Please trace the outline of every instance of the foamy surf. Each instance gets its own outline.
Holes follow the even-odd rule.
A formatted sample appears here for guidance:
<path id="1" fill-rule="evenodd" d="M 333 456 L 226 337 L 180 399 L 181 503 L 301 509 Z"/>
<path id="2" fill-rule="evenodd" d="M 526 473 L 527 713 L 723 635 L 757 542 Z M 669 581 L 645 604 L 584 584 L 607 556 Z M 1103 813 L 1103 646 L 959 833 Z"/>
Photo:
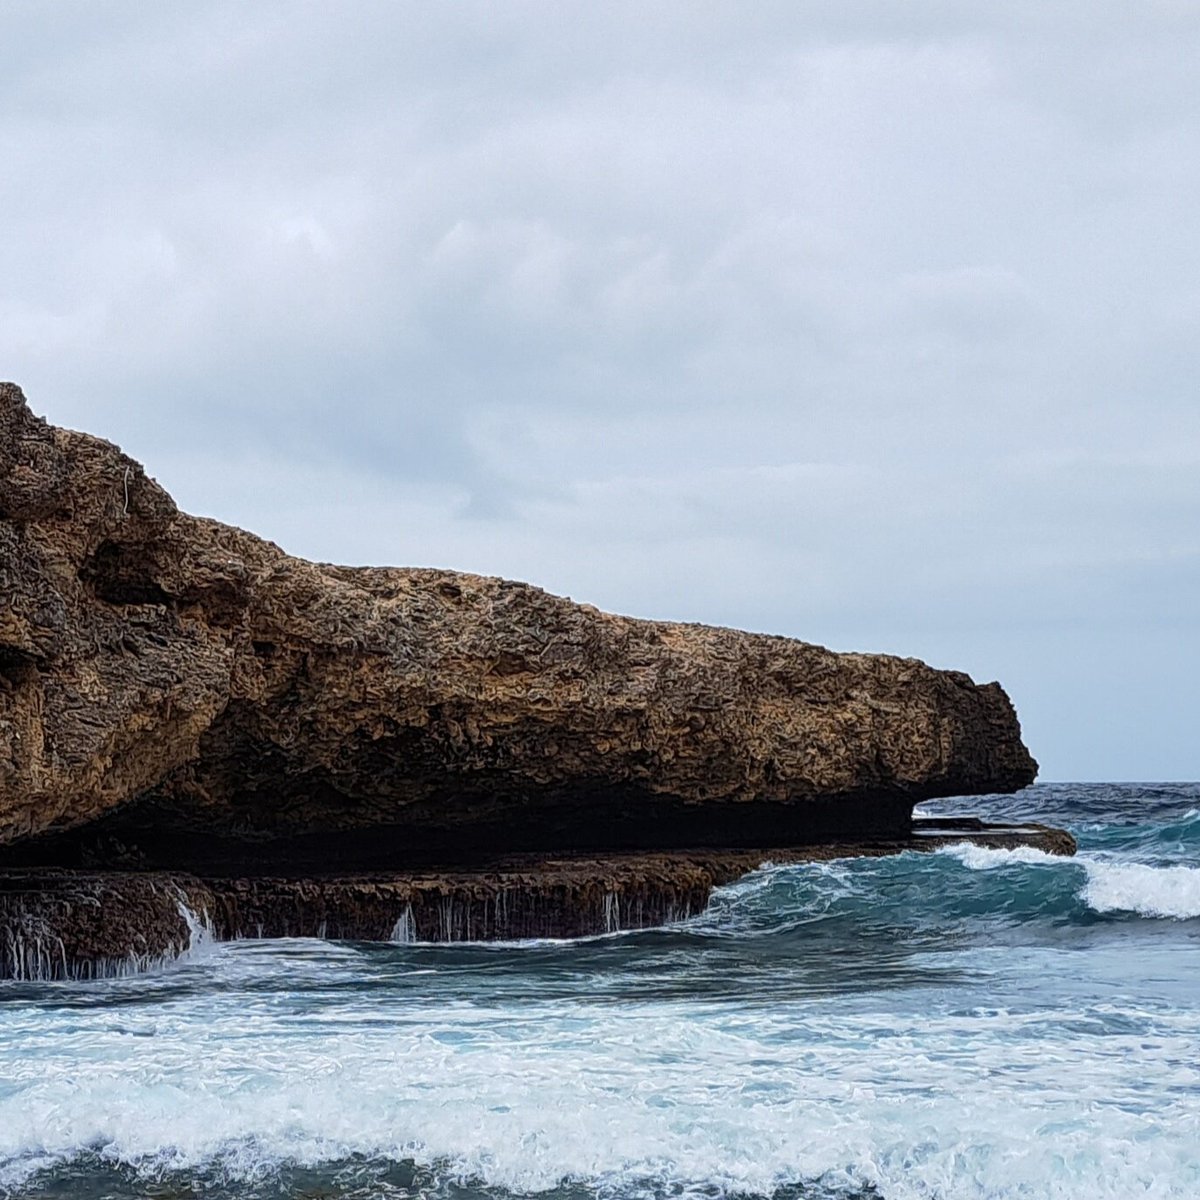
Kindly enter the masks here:
<path id="1" fill-rule="evenodd" d="M 1101 913 L 1132 912 L 1144 917 L 1186 920 L 1200 917 L 1200 868 L 1179 865 L 1158 867 L 1141 864 L 1128 864 L 1085 862 L 1088 879 L 1083 895 L 1087 903 Z"/>
<path id="2" fill-rule="evenodd" d="M 11 1188 L 92 1154 L 144 1181 L 225 1180 L 234 1195 L 292 1167 L 344 1171 L 354 1160 L 416 1163 L 444 1188 L 456 1180 L 477 1190 L 532 1195 L 567 1185 L 600 1196 L 770 1196 L 782 1187 L 807 1186 L 818 1196 L 871 1187 L 893 1200 L 1035 1195 L 1069 1197 L 1185 1196 L 1200 1179 L 1174 1138 L 1200 1135 L 1195 1109 L 1178 1100 L 1147 1104 L 1145 1082 L 1170 1079 L 1176 1087 L 1200 1084 L 1198 1068 L 1183 1068 L 1194 1024 L 1108 1009 L 1113 1042 L 1097 1060 L 1095 1016 L 1086 1007 L 1067 1010 L 1050 1026 L 1044 1016 L 995 1009 L 986 1013 L 842 1012 L 832 1003 L 800 1013 L 686 1003 L 634 1004 L 617 1011 L 603 1004 L 500 1006 L 478 1004 L 438 1011 L 388 1003 L 381 1012 L 348 1003 L 343 959 L 324 964 L 335 977 L 323 1004 L 285 1004 L 281 991 L 231 992 L 222 1003 L 173 1003 L 149 1030 L 144 1015 L 89 1013 L 72 1053 L 42 1053 L 14 1073 L 0 1102 L 0 1152 Z M 214 961 L 237 959 L 235 946 Z"/>
<path id="3" fill-rule="evenodd" d="M 1200 918 L 1200 868 L 1183 864 L 1165 865 L 1105 861 L 1085 854 L 1066 860 L 1029 848 L 989 849 L 963 843 L 940 852 L 956 859 L 971 870 L 992 870 L 1019 865 L 1057 868 L 1067 872 L 1083 872 L 1085 879 L 1077 895 L 1094 911 L 1103 914 L 1135 914 L 1142 917 L 1181 920 Z"/>

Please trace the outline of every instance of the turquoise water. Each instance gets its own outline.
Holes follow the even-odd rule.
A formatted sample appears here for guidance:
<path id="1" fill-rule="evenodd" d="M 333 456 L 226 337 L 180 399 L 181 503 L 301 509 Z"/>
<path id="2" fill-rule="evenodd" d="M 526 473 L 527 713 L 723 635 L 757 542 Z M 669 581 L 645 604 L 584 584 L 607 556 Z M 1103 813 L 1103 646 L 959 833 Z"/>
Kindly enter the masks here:
<path id="1" fill-rule="evenodd" d="M 1200 785 L 1049 785 L 1011 797 L 927 805 L 928 810 L 1062 823 L 1081 839 L 1078 860 L 970 848 L 761 870 L 717 894 L 705 915 L 668 929 L 565 943 L 433 946 L 278 941 L 199 947 L 185 960 L 142 977 L 83 984 L 0 984 L 0 1194 L 15 1196 L 404 1197 L 708 1197 L 1063 1198 L 1200 1197 Z"/>

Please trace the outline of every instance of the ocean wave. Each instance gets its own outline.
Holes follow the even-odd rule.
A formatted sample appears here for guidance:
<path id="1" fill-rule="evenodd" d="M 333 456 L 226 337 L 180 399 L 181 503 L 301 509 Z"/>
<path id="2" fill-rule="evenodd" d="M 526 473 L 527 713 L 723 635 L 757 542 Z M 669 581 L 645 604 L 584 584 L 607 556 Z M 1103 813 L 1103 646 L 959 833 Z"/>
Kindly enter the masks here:
<path id="1" fill-rule="evenodd" d="M 1189 809 L 1180 814 L 1173 814 L 1170 820 L 1129 823 L 1113 825 L 1101 822 L 1089 824 L 1080 830 L 1080 846 L 1087 850 L 1100 850 L 1112 853 L 1124 853 L 1135 858 L 1151 858 L 1164 863 L 1186 859 L 1195 859 L 1200 852 L 1200 809 Z"/>
<path id="2" fill-rule="evenodd" d="M 984 848 L 964 843 L 947 849 L 943 853 L 956 859 L 971 870 L 989 871 L 1016 866 L 1063 867 L 1082 869 L 1086 880 L 1076 895 L 1093 911 L 1100 914 L 1133 914 L 1141 917 L 1180 920 L 1200 919 L 1200 867 L 1183 864 L 1160 865 L 1132 862 L 1117 862 L 1082 856 L 1072 860 L 1059 859 L 1031 848 L 1009 850 Z"/>
<path id="3" fill-rule="evenodd" d="M 1146 917 L 1182 920 L 1200 918 L 1200 869 L 1183 865 L 1155 866 L 1133 863 L 1109 863 L 1087 862 L 1088 882 L 1084 892 L 1085 901 L 1097 911 L 1103 913 L 1130 912 Z"/>
<path id="4" fill-rule="evenodd" d="M 1032 848 L 992 849 L 964 842 L 929 853 L 913 852 L 876 859 L 863 858 L 780 866 L 769 865 L 715 892 L 705 913 L 684 924 L 685 929 L 717 938 L 758 939 L 846 940 L 851 947 L 862 937 L 886 939 L 903 930 L 906 936 L 936 940 L 967 925 L 1087 925 L 1126 918 L 1185 920 L 1200 918 L 1200 867 L 1186 863 L 1126 861 L 1102 852 L 1066 858 Z"/>
<path id="5" fill-rule="evenodd" d="M 717 892 L 707 914 L 668 929 L 577 942 L 503 946 L 371 945 L 310 940 L 207 944 L 203 922 L 192 918 L 192 951 L 170 973 L 77 986 L 23 984 L 0 1001 L 0 1196 L 204 1194 L 215 1200 L 278 1200 L 294 1194 L 397 1200 L 624 1200 L 869 1200 L 1193 1200 L 1200 1192 L 1200 1068 L 1195 1055 L 1200 1019 L 1189 974 L 1200 868 L 1086 854 L 1074 859 L 961 845 L 933 852 L 766 867 Z"/>
<path id="6" fill-rule="evenodd" d="M 1019 923 L 1042 920 L 1088 920 L 1097 917 L 1078 898 L 1085 872 L 1076 859 L 1063 859 L 1034 850 L 988 851 L 965 843 L 932 853 L 914 851 L 880 858 L 853 858 L 828 862 L 765 867 L 715 892 L 705 913 L 687 923 L 690 929 L 733 938 L 778 938 L 788 936 L 850 938 L 876 933 L 885 940 L 898 930 L 924 929 L 934 939 L 961 923 L 973 921 Z M 1008 870 L 984 872 L 985 867 Z"/>

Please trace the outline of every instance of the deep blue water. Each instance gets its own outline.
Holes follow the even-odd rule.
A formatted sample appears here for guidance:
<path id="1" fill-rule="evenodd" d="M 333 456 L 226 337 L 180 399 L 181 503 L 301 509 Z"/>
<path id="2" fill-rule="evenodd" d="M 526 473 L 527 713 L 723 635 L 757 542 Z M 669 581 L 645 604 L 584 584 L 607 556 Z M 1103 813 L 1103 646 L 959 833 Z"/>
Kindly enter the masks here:
<path id="1" fill-rule="evenodd" d="M 669 929 L 567 943 L 435 946 L 260 941 L 198 948 L 188 959 L 141 977 L 82 984 L 0 984 L 0 1194 L 47 1197 L 153 1196 L 266 1197 L 645 1197 L 1063 1198 L 1200 1197 L 1200 785 L 1041 785 L 1016 796 L 927 805 L 928 811 L 980 813 L 993 819 L 1038 819 L 1067 826 L 1081 839 L 1078 860 L 971 848 L 762 870 L 719 892 L 705 915 Z"/>

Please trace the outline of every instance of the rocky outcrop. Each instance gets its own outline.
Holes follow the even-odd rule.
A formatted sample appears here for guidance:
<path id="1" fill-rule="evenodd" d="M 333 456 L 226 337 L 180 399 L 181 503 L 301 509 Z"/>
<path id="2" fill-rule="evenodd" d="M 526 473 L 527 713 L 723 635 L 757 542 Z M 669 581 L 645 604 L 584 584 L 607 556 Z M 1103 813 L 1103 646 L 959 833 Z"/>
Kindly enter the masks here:
<path id="1" fill-rule="evenodd" d="M 837 652 L 779 637 L 610 615 L 522 584 L 441 570 L 355 568 L 305 562 L 242 530 L 183 513 L 141 467 L 104 440 L 50 426 L 30 413 L 19 388 L 0 384 L 0 863 L 180 870 L 226 875 L 313 874 L 479 861 L 511 851 L 590 852 L 637 848 L 775 846 L 905 833 L 914 803 L 928 797 L 1014 790 L 1032 781 L 1036 770 L 1003 689 L 909 659 Z"/>
<path id="2" fill-rule="evenodd" d="M 250 533 L 180 512 L 163 489 L 110 443 L 36 419 L 14 385 L 0 385 L 0 978 L 46 979 L 118 974 L 176 957 L 199 937 L 309 936 L 434 941 L 583 935 L 659 924 L 700 912 L 714 889 L 760 864 L 928 849 L 961 839 L 1073 853 L 1070 835 L 1043 827 L 987 828 L 968 819 L 912 822 L 913 804 L 930 797 L 1017 790 L 1036 774 L 1004 691 L 907 658 L 836 653 L 785 638 L 613 616 L 521 584 L 446 571 L 341 567 L 298 560 Z"/>
<path id="3" fill-rule="evenodd" d="M 779 864 L 930 850 L 965 840 L 995 848 L 1033 846 L 1053 854 L 1074 853 L 1071 835 L 1042 826 L 985 827 L 975 820 L 921 821 L 912 835 L 900 840 L 756 850 L 643 853 L 586 858 L 539 858 L 498 863 L 493 870 L 302 878 L 198 878 L 187 874 L 29 870 L 0 871 L 0 979 L 43 980 L 90 978 L 130 973 L 174 959 L 201 940 L 301 937 L 391 942 L 449 942 L 578 937 L 653 927 L 692 917 L 704 911 L 713 890 L 759 867 L 768 858 Z"/>

